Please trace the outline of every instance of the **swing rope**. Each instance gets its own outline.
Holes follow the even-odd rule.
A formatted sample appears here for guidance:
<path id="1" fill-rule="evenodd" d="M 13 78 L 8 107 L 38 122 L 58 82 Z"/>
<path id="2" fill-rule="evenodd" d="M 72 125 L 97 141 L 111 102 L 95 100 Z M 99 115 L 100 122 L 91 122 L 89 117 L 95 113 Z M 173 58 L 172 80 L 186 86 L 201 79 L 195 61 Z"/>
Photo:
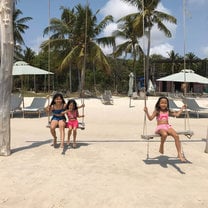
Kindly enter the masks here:
<path id="1" fill-rule="evenodd" d="M 144 27 L 145 29 L 144 21 L 145 23 L 144 10 L 145 10 L 144 7 L 144 0 L 142 2 L 142 13 L 143 17 L 142 15 L 143 33 L 143 40 L 142 38 L 143 46 L 143 68 L 144 84 L 144 105 L 145 109 L 147 105 L 146 90 L 146 86 L 147 88 L 146 83 L 146 61 L 145 44 L 146 46 L 145 41 L 145 34 Z M 144 117 L 143 130 L 143 135 L 147 135 L 147 117 L 146 113 L 144 113 Z M 149 138 L 147 141 L 147 158 L 149 158 Z"/>
<path id="2" fill-rule="evenodd" d="M 86 107 L 82 107 L 82 113 L 83 117 L 82 118 L 82 122 L 79 122 L 79 127 L 82 131 L 83 130 L 85 129 L 85 125 L 84 118 L 85 117 L 84 114 L 85 113 L 84 108 Z M 84 100 L 84 98 L 82 98 L 81 101 L 82 106 L 84 106 L 85 105 Z"/>

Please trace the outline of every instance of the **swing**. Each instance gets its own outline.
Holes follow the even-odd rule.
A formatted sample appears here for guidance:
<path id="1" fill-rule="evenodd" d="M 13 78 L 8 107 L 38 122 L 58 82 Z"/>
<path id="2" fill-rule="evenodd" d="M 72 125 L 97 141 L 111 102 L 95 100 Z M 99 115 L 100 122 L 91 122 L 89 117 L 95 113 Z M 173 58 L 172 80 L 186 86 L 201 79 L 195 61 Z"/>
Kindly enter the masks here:
<path id="1" fill-rule="evenodd" d="M 144 134 L 144 133 L 147 128 L 146 121 L 146 114 L 145 112 L 144 119 L 143 134 L 142 136 L 141 134 L 141 138 L 147 140 L 147 159 L 149 159 L 149 142 L 150 140 L 155 138 L 156 137 L 161 137 L 160 134 Z M 177 131 L 175 132 L 179 135 L 183 135 L 187 137 L 189 139 L 191 139 L 192 135 L 193 137 L 194 132 L 190 130 L 186 130 L 186 127 L 184 131 Z M 186 112 L 185 121 L 185 127 L 186 125 L 187 119 L 189 119 L 189 118 L 188 114 L 189 115 L 187 110 L 184 112 Z M 146 105 L 146 97 L 145 99 L 145 107 Z M 183 156 L 184 154 L 183 148 L 182 151 Z M 182 144 L 181 143 L 181 148 L 182 148 Z M 168 136 L 170 136 L 169 134 Z M 188 123 L 189 125 L 189 122 Z"/>
<path id="2" fill-rule="evenodd" d="M 192 139 L 191 138 L 193 135 L 194 134 L 193 131 L 189 130 L 185 131 L 177 131 L 175 132 L 179 135 L 183 135 L 187 137 L 188 139 Z M 154 138 L 155 137 L 161 137 L 160 134 L 152 134 L 150 135 L 141 135 L 141 138 L 144 139 L 149 140 Z"/>
<path id="3" fill-rule="evenodd" d="M 78 122 L 78 129 L 84 130 L 85 128 L 85 123 L 83 122 Z M 50 120 L 46 126 L 48 128 L 50 128 Z M 59 128 L 59 126 L 55 127 L 58 128 Z M 69 127 L 64 127 L 67 128 Z"/>
<path id="4" fill-rule="evenodd" d="M 194 132 L 189 129 L 191 128 L 186 129 L 187 124 L 188 122 L 188 127 L 190 126 L 189 123 L 189 115 L 187 109 L 185 111 L 185 127 L 184 129 L 186 130 L 181 131 L 177 131 L 175 132 L 179 135 L 183 135 L 187 137 L 189 139 L 191 139 L 192 135 L 193 137 Z M 141 135 L 141 138 L 144 139 L 149 140 L 154 138 L 155 137 L 161 137 L 160 134 L 154 133 L 156 134 L 149 134 L 151 135 L 144 134 L 146 127 L 146 113 L 145 115 L 144 126 L 143 131 L 143 135 Z M 145 102 L 145 108 L 146 106 L 146 100 Z"/>
<path id="5" fill-rule="evenodd" d="M 78 129 L 84 130 L 85 128 L 85 126 L 84 117 L 82 117 L 82 121 L 80 122 L 78 122 Z M 48 128 L 50 128 L 50 123 L 51 123 L 50 119 L 50 115 L 48 112 L 48 124 L 45 126 Z M 50 100 L 49 96 L 47 96 L 48 100 L 48 106 L 50 101 L 49 98 Z M 81 103 L 84 104 L 84 100 L 82 97 Z M 84 115 L 84 108 L 82 108 L 82 114 Z M 58 124 L 56 127 L 57 128 L 59 128 Z M 66 125 L 65 128 L 68 128 Z"/>
<path id="6" fill-rule="evenodd" d="M 145 134 L 145 130 L 147 130 L 146 119 L 146 112 L 144 116 L 143 134 L 141 136 L 142 139 L 146 139 L 148 141 L 147 146 L 147 158 L 149 158 L 149 140 L 150 140 L 156 137 L 161 137 L 160 134 Z M 184 131 L 177 131 L 176 133 L 179 135 L 185 135 L 190 140 L 193 135 L 194 134 L 193 131 L 189 130 L 186 130 L 186 127 Z M 145 56 L 143 56 L 144 70 L 144 79 L 146 82 L 146 73 Z M 189 115 L 187 109 L 185 111 L 185 128 L 186 126 L 187 119 L 189 119 Z M 146 106 L 146 88 L 145 84 L 146 84 L 144 81 L 144 94 L 145 92 L 144 102 L 145 108 Z M 184 69 L 186 68 L 185 55 L 185 43 L 184 45 Z M 144 14 L 143 16 L 143 35 L 144 33 Z M 186 84 L 185 72 L 184 74 L 184 81 Z M 143 40 L 143 48 L 145 48 L 144 42 Z M 143 12 L 144 10 L 144 1 L 143 3 Z M 185 13 L 183 12 L 184 14 L 182 15 L 185 15 Z M 183 41 L 185 42 L 185 40 Z M 185 29 L 184 30 L 185 32 Z M 189 122 L 188 123 L 189 125 Z"/>

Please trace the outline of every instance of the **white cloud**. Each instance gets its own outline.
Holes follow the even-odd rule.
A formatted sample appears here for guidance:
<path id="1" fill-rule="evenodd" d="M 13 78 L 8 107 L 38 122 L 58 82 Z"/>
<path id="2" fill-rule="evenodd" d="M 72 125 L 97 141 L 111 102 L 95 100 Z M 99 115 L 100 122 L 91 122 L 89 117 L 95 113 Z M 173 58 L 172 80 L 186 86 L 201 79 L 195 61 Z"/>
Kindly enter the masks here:
<path id="1" fill-rule="evenodd" d="M 171 50 L 174 50 L 173 46 L 167 43 L 163 43 L 165 44 L 161 44 L 151 48 L 150 54 L 157 54 L 162 55 L 162 56 L 167 58 L 169 57 L 168 54 Z"/>
<path id="2" fill-rule="evenodd" d="M 206 59 L 208 56 L 208 46 L 204 47 L 201 49 L 201 50 L 205 57 Z"/>
<path id="3" fill-rule="evenodd" d="M 137 9 L 131 5 L 124 2 L 125 1 L 117 0 L 109 0 L 106 4 L 102 10 L 101 8 L 101 14 L 103 14 L 103 16 L 111 15 L 113 16 L 115 21 L 116 21 L 122 17 L 129 14 L 136 12 L 137 12 Z"/>
<path id="4" fill-rule="evenodd" d="M 116 30 L 117 30 L 117 24 L 116 23 L 112 23 L 108 25 L 107 25 L 103 32 L 103 36 L 107 36 L 112 35 L 112 32 Z"/>

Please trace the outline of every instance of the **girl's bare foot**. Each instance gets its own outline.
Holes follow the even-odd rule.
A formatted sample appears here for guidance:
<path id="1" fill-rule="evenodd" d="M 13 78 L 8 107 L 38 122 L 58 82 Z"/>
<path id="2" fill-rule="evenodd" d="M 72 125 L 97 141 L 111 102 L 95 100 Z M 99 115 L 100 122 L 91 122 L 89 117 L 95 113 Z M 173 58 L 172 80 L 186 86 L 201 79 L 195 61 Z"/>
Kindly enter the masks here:
<path id="1" fill-rule="evenodd" d="M 185 157 L 181 154 L 179 154 L 178 157 L 181 162 L 186 162 L 186 161 Z"/>
<path id="2" fill-rule="evenodd" d="M 164 154 L 164 148 L 162 144 L 160 144 L 159 152 L 162 154 Z"/>
<path id="3" fill-rule="evenodd" d="M 55 149 L 57 142 L 57 138 L 56 136 L 53 140 L 53 145 Z"/>
<path id="4" fill-rule="evenodd" d="M 77 146 L 75 141 L 72 146 L 74 147 L 72 148 L 76 148 Z"/>
<path id="5" fill-rule="evenodd" d="M 64 148 L 64 143 L 61 142 L 61 143 L 60 147 L 63 148 Z"/>

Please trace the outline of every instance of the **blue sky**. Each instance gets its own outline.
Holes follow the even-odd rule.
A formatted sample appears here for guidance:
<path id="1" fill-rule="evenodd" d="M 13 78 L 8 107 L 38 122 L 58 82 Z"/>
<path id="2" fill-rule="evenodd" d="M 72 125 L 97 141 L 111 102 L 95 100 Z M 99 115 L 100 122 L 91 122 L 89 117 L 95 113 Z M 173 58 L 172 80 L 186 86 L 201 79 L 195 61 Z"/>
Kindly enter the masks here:
<path id="1" fill-rule="evenodd" d="M 151 53 L 156 53 L 167 57 L 167 53 L 172 50 L 173 50 L 180 55 L 184 56 L 184 48 L 186 53 L 192 52 L 200 58 L 208 58 L 208 7 L 208 0 L 186 0 L 185 10 L 183 8 L 183 0 L 161 0 L 158 9 L 172 15 L 177 18 L 177 25 L 167 25 L 172 33 L 172 38 L 167 38 L 155 28 L 153 28 L 151 40 L 152 42 Z M 38 51 L 40 43 L 44 40 L 43 33 L 44 28 L 48 26 L 49 22 L 49 1 L 50 3 L 50 18 L 56 17 L 60 18 L 60 7 L 63 6 L 71 8 L 79 3 L 85 5 L 87 0 L 20 0 L 17 5 L 17 6 L 23 13 L 22 17 L 32 17 L 33 19 L 26 24 L 30 27 L 23 36 L 25 40 L 26 45 L 36 51 Z M 125 15 L 137 11 L 134 7 L 126 4 L 121 0 L 88 0 L 90 6 L 94 12 L 100 9 L 99 15 L 98 16 L 100 19 L 105 16 L 111 14 L 114 18 L 116 20 Z M 103 35 L 110 35 L 113 30 L 117 28 L 115 23 L 107 27 Z M 105 53 L 110 53 L 112 49 L 108 48 L 104 48 Z M 184 10 L 185 12 L 185 25 L 184 27 L 183 14 Z M 146 46 L 145 41 L 143 38 L 143 46 Z M 121 40 L 117 40 L 117 44 L 123 41 Z"/>

